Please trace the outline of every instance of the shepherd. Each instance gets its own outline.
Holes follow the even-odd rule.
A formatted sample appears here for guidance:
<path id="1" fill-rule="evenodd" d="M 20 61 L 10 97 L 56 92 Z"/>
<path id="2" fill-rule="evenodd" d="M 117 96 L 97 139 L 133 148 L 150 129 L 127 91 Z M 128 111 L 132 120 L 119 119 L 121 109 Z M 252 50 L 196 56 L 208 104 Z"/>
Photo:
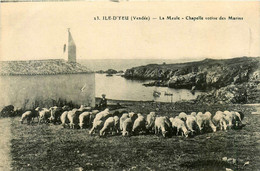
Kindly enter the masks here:
<path id="1" fill-rule="evenodd" d="M 104 94 L 102 94 L 102 99 L 101 99 L 99 104 L 99 108 L 102 110 L 106 108 L 107 108 L 107 99 L 105 97 L 107 96 Z"/>

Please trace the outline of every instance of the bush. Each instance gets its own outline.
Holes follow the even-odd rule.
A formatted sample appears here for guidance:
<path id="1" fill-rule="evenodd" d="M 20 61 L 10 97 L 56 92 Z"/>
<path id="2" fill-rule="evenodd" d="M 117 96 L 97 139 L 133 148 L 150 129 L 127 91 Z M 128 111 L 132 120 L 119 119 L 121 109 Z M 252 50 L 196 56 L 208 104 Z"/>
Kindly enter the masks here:
<path id="1" fill-rule="evenodd" d="M 11 117 L 15 116 L 16 112 L 14 110 L 14 106 L 13 105 L 10 105 L 6 106 L 1 110 L 0 117 Z"/>

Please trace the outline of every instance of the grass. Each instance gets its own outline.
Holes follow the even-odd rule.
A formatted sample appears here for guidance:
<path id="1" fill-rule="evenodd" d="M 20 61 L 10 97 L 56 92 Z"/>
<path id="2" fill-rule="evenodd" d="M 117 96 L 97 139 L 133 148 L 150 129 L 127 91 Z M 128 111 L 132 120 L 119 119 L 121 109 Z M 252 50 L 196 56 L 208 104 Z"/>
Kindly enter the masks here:
<path id="1" fill-rule="evenodd" d="M 161 115 L 175 115 L 180 111 L 199 111 L 208 110 L 214 112 L 217 110 L 230 109 L 243 111 L 245 114 L 244 123 L 247 125 L 241 130 L 230 130 L 226 132 L 219 131 L 215 133 L 209 133 L 189 138 L 180 137 L 164 138 L 160 136 L 150 135 L 142 135 L 129 137 L 115 136 L 110 136 L 103 138 L 96 136 L 89 136 L 88 129 L 78 130 L 65 129 L 58 125 L 22 125 L 18 122 L 19 118 L 13 118 L 11 124 L 12 138 L 11 143 L 12 169 L 17 170 L 81 170 L 149 170 L 225 170 L 225 168 L 231 168 L 237 170 L 258 170 L 260 166 L 260 119 L 259 115 L 251 115 L 252 107 L 239 105 L 225 106 L 203 106 L 186 103 L 173 104 L 144 102 L 129 102 L 124 104 L 129 111 L 141 112 L 145 114 L 159 107 Z M 237 164 L 231 164 L 222 161 L 222 157 L 234 158 L 238 160 Z M 251 163 L 246 166 L 242 165 L 248 161 Z"/>

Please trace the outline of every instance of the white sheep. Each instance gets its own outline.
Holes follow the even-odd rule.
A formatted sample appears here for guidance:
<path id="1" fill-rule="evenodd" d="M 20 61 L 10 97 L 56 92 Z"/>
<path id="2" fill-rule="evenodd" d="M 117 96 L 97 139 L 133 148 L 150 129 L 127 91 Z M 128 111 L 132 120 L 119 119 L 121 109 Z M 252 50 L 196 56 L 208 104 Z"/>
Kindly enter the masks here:
<path id="1" fill-rule="evenodd" d="M 68 118 L 67 114 L 68 116 L 68 111 L 64 111 L 66 112 L 63 112 L 60 118 L 61 120 L 61 124 L 65 129 L 65 127 L 69 122 Z"/>
<path id="2" fill-rule="evenodd" d="M 179 118 L 185 122 L 187 118 L 187 114 L 184 112 L 182 112 L 179 114 Z"/>
<path id="3" fill-rule="evenodd" d="M 27 119 L 27 123 L 28 125 L 31 121 L 32 115 L 32 111 L 27 111 L 23 113 L 20 120 L 21 124 L 23 124 L 24 120 Z"/>
<path id="4" fill-rule="evenodd" d="M 136 113 L 135 115 L 133 112 L 129 114 L 129 118 L 126 118 L 124 121 L 122 127 L 123 125 L 122 134 L 124 136 L 130 136 L 132 132 L 133 124 L 137 118 L 138 117 Z"/>
<path id="5" fill-rule="evenodd" d="M 156 113 L 155 112 L 151 112 L 147 115 L 146 120 L 146 129 L 149 133 L 149 131 L 153 131 L 154 127 L 155 119 L 156 117 Z"/>
<path id="6" fill-rule="evenodd" d="M 98 115 L 97 113 L 93 122 L 93 125 L 90 131 L 89 132 L 90 136 L 91 135 L 95 132 L 93 131 L 100 131 L 98 130 L 102 129 L 103 125 L 105 121 L 111 114 L 110 115 L 109 110 L 108 108 L 106 109 L 105 110 L 98 113 Z"/>
<path id="7" fill-rule="evenodd" d="M 196 117 L 196 112 L 191 112 L 191 114 L 189 115 Z"/>
<path id="8" fill-rule="evenodd" d="M 146 122 L 146 121 L 144 117 L 145 116 L 143 116 L 139 113 L 137 118 L 134 122 L 132 132 L 135 133 L 139 133 L 141 131 L 145 131 L 146 129 L 146 124 L 145 126 Z"/>
<path id="9" fill-rule="evenodd" d="M 120 129 L 122 132 L 123 128 L 123 123 L 128 117 L 129 119 L 129 114 L 127 113 L 126 113 L 122 114 L 122 116 L 120 118 Z"/>
<path id="10" fill-rule="evenodd" d="M 27 124 L 29 124 L 35 119 L 33 118 L 37 117 L 39 122 L 39 112 L 40 108 L 38 106 L 37 108 L 31 111 L 27 111 L 23 113 L 20 120 L 21 124 L 23 124 L 24 120 L 27 119 Z"/>
<path id="11" fill-rule="evenodd" d="M 92 112 L 84 112 L 80 114 L 79 117 L 79 125 L 82 130 L 83 128 L 84 127 L 85 127 L 91 124 L 91 122 L 90 118 L 92 114 Z"/>
<path id="12" fill-rule="evenodd" d="M 50 109 L 44 108 L 43 109 L 39 111 L 39 119 L 38 123 L 39 125 L 42 121 L 43 122 L 47 123 L 49 118 L 50 118 L 51 114 L 50 112 L 52 111 L 48 110 Z"/>
<path id="13" fill-rule="evenodd" d="M 187 129 L 191 132 L 192 136 L 194 133 L 198 133 L 199 129 L 196 119 L 197 118 L 191 115 L 187 115 L 186 119 L 186 123 Z"/>
<path id="14" fill-rule="evenodd" d="M 157 117 L 156 116 L 154 125 L 155 129 L 155 134 L 158 135 L 160 134 L 158 133 L 162 133 L 163 137 L 166 137 L 167 133 L 170 131 L 171 127 L 170 122 L 168 118 L 169 117 L 161 116 L 159 117 Z"/>
<path id="15" fill-rule="evenodd" d="M 120 131 L 120 118 L 118 116 L 114 116 L 114 130 L 116 134 L 117 132 L 117 135 Z"/>
<path id="16" fill-rule="evenodd" d="M 126 118 L 123 123 L 122 126 L 122 135 L 125 136 L 130 136 L 132 130 L 133 122 L 131 118 Z"/>
<path id="17" fill-rule="evenodd" d="M 119 117 L 117 116 L 112 116 L 108 118 L 105 122 L 103 127 L 100 131 L 100 136 L 103 136 L 110 131 L 110 133 L 114 134 L 115 133 L 119 133 Z"/>
<path id="18" fill-rule="evenodd" d="M 108 132 L 112 129 L 113 129 L 115 124 L 114 119 L 114 117 L 109 117 L 104 123 L 103 127 L 100 131 L 100 136 L 104 136 L 106 132 Z"/>
<path id="19" fill-rule="evenodd" d="M 217 111 L 213 118 L 212 117 L 212 121 L 215 125 L 217 129 L 224 130 L 226 131 L 227 127 L 226 122 L 224 117 L 224 113 L 221 111 Z"/>
<path id="20" fill-rule="evenodd" d="M 230 111 L 224 111 L 223 114 L 224 112 L 224 116 L 226 123 L 227 121 L 228 127 L 229 129 L 234 128 L 240 127 L 242 124 L 242 119 L 244 116 L 245 115 L 240 116 L 242 115 L 238 112 L 233 111 L 229 112 Z"/>
<path id="21" fill-rule="evenodd" d="M 199 127 L 200 131 L 201 132 L 203 128 L 208 127 L 209 127 L 214 131 L 212 132 L 216 132 L 216 128 L 214 124 L 213 124 L 211 119 L 212 115 L 210 112 L 206 112 L 203 114 L 200 112 L 199 112 L 196 117 L 197 123 Z"/>
<path id="22" fill-rule="evenodd" d="M 71 129 L 77 128 L 76 127 L 79 122 L 79 119 L 77 111 L 79 109 L 74 109 L 70 111 L 69 111 L 67 116 L 69 120 L 70 124 L 69 122 L 69 125 Z"/>
<path id="23" fill-rule="evenodd" d="M 176 130 L 176 135 L 179 135 L 181 133 L 182 136 L 188 137 L 189 133 L 189 132 L 186 126 L 184 121 L 182 120 L 177 116 L 178 117 L 173 118 L 171 117 L 170 119 L 172 126 L 173 129 Z"/>

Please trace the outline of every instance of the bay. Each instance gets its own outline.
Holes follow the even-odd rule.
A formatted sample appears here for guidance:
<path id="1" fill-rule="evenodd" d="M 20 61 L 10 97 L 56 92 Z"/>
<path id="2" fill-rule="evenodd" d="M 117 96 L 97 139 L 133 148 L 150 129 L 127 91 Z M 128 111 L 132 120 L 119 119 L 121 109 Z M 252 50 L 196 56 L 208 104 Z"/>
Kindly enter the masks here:
<path id="1" fill-rule="evenodd" d="M 132 80 L 126 79 L 120 76 L 114 75 L 110 77 L 106 76 L 106 74 L 100 74 L 96 73 L 95 76 L 95 82 L 96 92 L 95 90 L 96 97 L 101 97 L 102 94 L 106 94 L 106 98 L 110 99 L 123 100 L 146 101 L 151 101 L 153 100 L 159 102 L 174 102 L 184 100 L 191 100 L 196 99 L 196 97 L 202 92 L 196 91 L 194 95 L 189 91 L 191 90 L 183 89 L 176 89 L 165 87 L 146 87 L 141 84 L 146 83 L 150 81 L 134 80 Z M 158 97 L 154 97 L 153 94 L 154 91 L 160 92 L 162 94 Z M 172 96 L 168 96 L 164 94 L 172 94 Z"/>

